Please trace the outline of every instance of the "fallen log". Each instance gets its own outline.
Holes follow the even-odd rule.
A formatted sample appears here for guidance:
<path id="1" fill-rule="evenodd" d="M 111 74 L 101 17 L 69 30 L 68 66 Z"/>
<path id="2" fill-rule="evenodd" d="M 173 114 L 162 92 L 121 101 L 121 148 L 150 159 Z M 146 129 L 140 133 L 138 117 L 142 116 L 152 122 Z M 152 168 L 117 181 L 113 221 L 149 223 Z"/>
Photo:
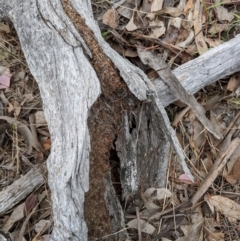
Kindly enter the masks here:
<path id="1" fill-rule="evenodd" d="M 143 165 L 133 166 L 136 183 L 143 182 L 145 186 L 157 185 L 164 186 L 164 179 L 159 183 L 161 179 L 165 177 L 169 146 L 166 133 L 162 130 L 155 132 L 156 126 L 160 127 L 161 117 L 157 109 L 158 116 L 153 115 L 151 103 L 140 102 L 147 99 L 148 92 L 154 90 L 153 85 L 142 71 L 125 59 L 121 58 L 103 39 L 96 23 L 92 15 L 90 1 L 80 3 L 75 0 L 71 2 L 81 18 L 86 20 L 81 23 L 90 37 L 94 32 L 95 46 L 88 44 L 81 31 L 63 9 L 64 1 L 54 0 L 30 0 L 13 2 L 4 0 L 0 0 L 0 16 L 9 19 L 13 24 L 19 37 L 29 67 L 39 86 L 44 104 L 44 110 L 52 140 L 51 154 L 48 160 L 48 173 L 54 219 L 54 227 L 51 240 L 88 240 L 86 221 L 88 225 L 90 237 L 95 235 L 101 237 L 114 231 L 119 231 L 124 225 L 121 207 L 109 181 L 110 172 L 109 163 L 109 153 L 103 153 L 102 150 L 110 152 L 112 145 L 116 145 L 116 150 L 120 153 L 119 143 L 125 143 L 124 134 L 120 127 L 124 118 L 128 118 L 125 125 L 125 134 L 131 130 L 129 145 L 134 144 L 134 159 Z M 232 40 L 207 52 L 196 60 L 191 61 L 175 70 L 174 74 L 183 82 L 189 92 L 193 93 L 204 86 L 233 73 L 240 69 L 239 62 L 239 35 Z M 101 55 L 109 66 L 114 65 L 119 71 L 120 75 L 127 85 L 117 81 L 121 78 L 116 75 L 116 82 L 120 86 L 114 90 L 105 88 L 100 80 L 97 63 L 93 61 L 96 48 L 101 51 Z M 158 79 L 154 84 L 160 99 L 165 106 L 175 100 L 168 89 Z M 132 190 L 132 184 L 128 184 L 129 176 L 125 183 L 135 194 L 138 190 L 140 185 L 136 185 Z M 124 230 L 121 234 L 115 236 L 116 240 L 126 239 L 127 234 Z M 119 102 L 116 110 L 113 104 L 119 98 L 124 100 L 123 110 L 119 109 L 123 102 Z M 89 189 L 89 154 L 90 156 L 90 190 L 87 194 L 84 207 L 85 194 Z M 118 210 L 111 209 L 111 217 L 106 209 L 106 202 L 109 209 L 114 205 Z M 103 113 L 105 126 L 101 129 L 101 113 Z M 109 80 L 109 86 L 112 84 L 109 79 L 103 78 L 103 82 Z M 148 143 L 142 143 L 151 135 Z M 106 97 L 117 97 L 109 101 Z M 146 155 L 148 159 L 150 166 L 146 164 Z M 101 210 L 101 215 L 93 212 Z M 125 195 L 130 191 L 126 188 Z M 158 136 L 163 136 L 161 141 Z M 124 177 L 124 169 L 121 176 Z M 100 99 L 103 94 L 105 98 Z M 137 107 L 133 109 L 135 103 Z M 154 165 L 154 169 L 149 168 Z M 105 222 L 105 227 L 101 220 Z"/>

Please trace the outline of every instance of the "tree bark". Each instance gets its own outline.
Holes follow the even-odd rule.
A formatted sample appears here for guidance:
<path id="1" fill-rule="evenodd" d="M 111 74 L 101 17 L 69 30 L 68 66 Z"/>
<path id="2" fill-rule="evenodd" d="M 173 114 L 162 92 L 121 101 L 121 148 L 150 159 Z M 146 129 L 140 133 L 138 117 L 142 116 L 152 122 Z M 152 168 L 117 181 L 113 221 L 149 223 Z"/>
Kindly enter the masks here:
<path id="1" fill-rule="evenodd" d="M 159 109 L 160 102 L 155 102 L 156 98 L 161 99 L 165 106 L 174 100 L 169 91 L 165 92 L 166 97 L 162 94 L 165 90 L 158 81 L 153 84 L 140 69 L 121 57 L 102 39 L 100 31 L 92 15 L 91 2 L 72 0 L 72 6 L 79 14 L 76 21 L 66 14 L 71 9 L 65 8 L 69 2 L 57 0 L 20 0 L 12 1 L 0 0 L 0 16 L 9 19 L 13 23 L 18 35 L 29 67 L 39 86 L 44 106 L 44 110 L 52 140 L 51 153 L 47 161 L 48 171 L 48 181 L 51 191 L 54 225 L 51 240 L 87 240 L 87 228 L 84 218 L 84 195 L 89 189 L 89 155 L 91 160 L 90 183 L 90 189 L 99 188 L 103 192 L 102 197 L 105 201 L 102 206 L 108 207 L 108 218 L 106 222 L 111 226 L 110 230 L 105 229 L 96 231 L 97 227 L 88 227 L 96 235 L 102 236 L 109 232 L 118 231 L 124 227 L 123 213 L 110 180 L 109 154 L 103 154 L 103 150 L 110 150 L 112 145 L 116 145 L 116 149 L 121 160 L 121 174 L 123 190 L 123 197 L 137 193 L 140 187 L 159 186 L 164 186 L 166 180 L 160 178 L 165 177 L 169 147 L 169 138 L 165 130 L 159 129 L 159 125 L 168 126 L 167 120 L 160 120 Z M 229 70 L 211 78 L 211 82 L 216 81 L 219 76 L 230 74 L 239 69 L 239 41 L 234 44 L 237 65 L 229 60 Z M 85 214 L 88 218 L 99 219 L 94 225 L 100 225 L 103 221 L 100 217 L 86 210 L 86 206 L 95 207 L 101 204 L 92 201 L 96 196 L 88 194 L 85 209 Z M 114 79 L 110 79 L 109 73 L 103 73 L 104 69 L 98 70 L 98 65 L 102 60 L 111 69 Z M 175 71 L 176 76 L 190 80 L 192 76 L 187 76 L 186 65 L 180 70 Z M 122 240 L 127 239 L 127 233 L 123 231 L 120 235 L 115 235 L 115 239 Z M 148 93 L 157 91 L 159 95 L 148 102 Z M 94 171 L 104 180 L 98 186 L 95 180 Z M 109 123 L 109 127 L 102 130 L 100 121 L 102 113 L 105 125 Z M 93 45 L 87 42 L 90 35 L 97 41 Z M 84 27 L 88 35 L 84 38 L 79 25 Z M 192 93 L 205 85 L 192 88 Z M 120 76 L 114 74 L 114 69 L 118 69 Z M 103 56 L 100 60 L 96 56 Z M 207 75 L 212 71 L 208 70 Z M 121 81 L 120 77 L 126 82 Z"/>

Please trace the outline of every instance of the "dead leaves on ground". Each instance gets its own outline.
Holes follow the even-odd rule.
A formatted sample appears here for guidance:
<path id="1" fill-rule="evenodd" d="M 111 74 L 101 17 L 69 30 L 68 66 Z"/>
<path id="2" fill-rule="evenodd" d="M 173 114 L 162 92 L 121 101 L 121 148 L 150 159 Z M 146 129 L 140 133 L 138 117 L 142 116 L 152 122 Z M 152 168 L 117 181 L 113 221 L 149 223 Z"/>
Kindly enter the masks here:
<path id="1" fill-rule="evenodd" d="M 208 50 L 222 43 L 229 34 L 234 35 L 237 33 L 240 20 L 239 14 L 235 10 L 234 2 L 223 2 L 219 0 L 211 1 L 189 0 L 176 2 L 164 0 L 155 0 L 151 1 L 147 0 L 141 2 L 133 1 L 125 1 L 119 4 L 114 2 L 110 9 L 104 10 L 102 17 L 98 17 L 103 23 L 113 29 L 117 30 L 121 37 L 121 39 L 113 33 L 105 38 L 115 48 L 114 42 L 120 44 L 124 50 L 133 50 L 140 45 L 145 47 L 160 48 L 164 45 L 165 51 L 169 58 L 173 57 L 181 50 L 181 54 L 177 57 L 182 64 L 197 54 L 202 54 Z M 135 38 L 137 34 L 139 37 Z"/>
<path id="2" fill-rule="evenodd" d="M 42 240 L 46 240 L 50 237 L 49 232 L 52 228 L 52 221 L 44 218 L 48 217 L 51 213 L 50 201 L 46 191 L 42 191 L 41 193 L 37 194 L 30 194 L 24 202 L 15 207 L 14 211 L 9 215 L 5 215 L 2 220 L 2 226 L 1 230 L 6 233 L 10 236 L 12 241 L 17 240 L 25 241 L 24 235 L 30 231 L 27 230 L 34 230 L 36 234 L 31 240 L 33 241 Z M 19 228 L 15 228 L 14 231 L 9 231 L 15 226 L 19 224 L 24 219 L 23 225 Z M 31 218 L 31 221 L 28 220 Z"/>
<path id="3" fill-rule="evenodd" d="M 162 193 L 171 193 L 169 196 L 165 194 L 163 203 L 157 197 L 160 189 L 150 188 L 141 194 L 141 199 L 144 205 L 140 207 L 139 218 L 136 217 L 129 220 L 129 215 L 126 213 L 127 225 L 132 228 L 130 231 L 136 229 L 142 233 L 142 240 L 160 239 L 165 240 L 238 240 L 239 222 L 239 184 L 240 176 L 239 167 L 240 159 L 239 136 L 240 116 L 239 109 L 234 105 L 228 104 L 234 94 L 236 97 L 236 90 L 239 87 L 237 73 L 220 85 L 215 85 L 214 90 L 210 87 L 206 87 L 206 93 L 203 91 L 198 93 L 197 97 L 209 115 L 212 122 L 219 127 L 223 136 L 222 140 L 215 139 L 204 127 L 199 121 L 192 110 L 182 103 L 176 102 L 175 105 L 176 114 L 173 124 L 179 137 L 179 141 L 187 156 L 193 173 L 195 178 L 193 183 L 185 174 L 181 166 L 172 157 L 169 173 L 169 178 L 168 189 L 161 190 Z M 200 201 L 206 191 L 205 201 L 208 205 L 206 209 Z M 180 207 L 189 201 L 195 203 L 186 209 Z M 228 225 L 228 231 L 224 228 Z"/>
<path id="4" fill-rule="evenodd" d="M 233 194 L 238 192 L 240 176 L 238 168 L 240 155 L 238 149 L 237 142 L 239 127 L 240 85 L 238 72 L 229 79 L 221 81 L 219 85 L 207 87 L 200 93 L 196 97 L 206 113 L 212 124 L 223 136 L 223 140 L 218 140 L 206 130 L 209 126 L 200 122 L 193 111 L 183 103 L 174 105 L 175 115 L 173 124 L 181 145 L 184 150 L 195 178 L 194 183 L 184 174 L 181 166 L 172 158 L 169 173 L 169 184 L 171 196 L 165 198 L 165 204 L 151 198 L 157 193 L 156 188 L 149 196 L 145 196 L 145 191 L 140 195 L 143 205 L 140 209 L 138 217 L 128 220 L 128 226 L 134 229 L 138 229 L 138 239 L 149 240 L 154 237 L 165 240 L 238 240 L 240 235 L 234 235 L 239 232 L 239 220 L 234 216 L 229 218 L 231 212 L 238 213 L 238 200 L 229 199 L 218 194 L 224 193 Z M 116 51 L 136 64 L 154 81 L 158 76 L 151 66 L 142 66 L 142 62 L 138 60 L 139 54 L 136 49 L 150 50 L 160 54 L 170 65 L 179 65 L 198 55 L 205 53 L 208 49 L 213 48 L 239 33 L 239 8 L 235 1 L 211 1 L 189 0 L 184 1 L 144 0 L 140 1 L 126 1 L 120 4 L 114 2 L 111 7 L 119 14 L 114 14 L 113 21 L 116 23 L 112 29 L 106 28 L 110 33 L 105 38 Z M 210 214 L 199 205 L 182 213 L 181 209 L 164 218 L 165 209 L 175 209 L 191 199 L 200 187 L 205 184 L 208 194 L 206 200 L 209 204 Z M 214 171 L 214 164 L 219 162 L 219 166 L 226 162 L 225 167 L 218 172 Z M 171 234 L 164 233 L 168 226 L 168 221 L 174 223 Z M 133 52 L 135 55 L 126 55 L 127 51 Z M 232 155 L 227 155 L 226 150 L 232 151 Z M 185 217 L 180 222 L 178 215 Z M 232 144 L 236 150 L 228 149 Z M 157 218 L 153 221 L 150 213 Z M 224 229 L 227 224 L 229 228 L 228 232 Z M 143 238 L 139 236 L 139 232 L 143 234 Z M 224 209 L 221 203 L 226 204 Z M 114 19 L 118 15 L 118 20 Z M 204 183 L 204 179 L 209 181 Z M 203 193 L 198 198 L 203 197 Z M 102 20 L 105 24 L 110 25 Z"/>
<path id="5" fill-rule="evenodd" d="M 49 153 L 51 146 L 51 140 L 47 125 L 42 108 L 42 104 L 38 87 L 24 61 L 24 57 L 21 51 L 20 43 L 11 27 L 6 23 L 0 23 L 0 58 L 1 62 L 0 71 L 0 147 L 1 151 L 0 160 L 0 192 L 18 180 L 20 176 L 23 176 L 36 165 L 45 161 Z M 20 197 L 20 203 L 15 203 L 15 207 L 8 212 L 0 216 L 0 239 L 4 237 L 10 238 L 3 240 L 20 241 L 30 240 L 39 241 L 47 240 L 52 229 L 51 212 L 50 202 L 46 187 L 40 187 L 23 201 L 24 197 Z M 16 195 L 24 191 L 20 189 L 16 191 Z M 34 180 L 29 181 L 34 183 Z"/>

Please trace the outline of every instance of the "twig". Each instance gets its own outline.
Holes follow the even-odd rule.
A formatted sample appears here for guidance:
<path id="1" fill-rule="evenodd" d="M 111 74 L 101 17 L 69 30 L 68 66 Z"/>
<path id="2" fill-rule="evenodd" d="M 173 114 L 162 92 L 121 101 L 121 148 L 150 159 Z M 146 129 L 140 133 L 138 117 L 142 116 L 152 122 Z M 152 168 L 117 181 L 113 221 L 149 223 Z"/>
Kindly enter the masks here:
<path id="1" fill-rule="evenodd" d="M 138 232 L 138 240 L 141 241 L 142 241 L 141 230 L 141 222 L 139 214 L 139 209 L 140 208 L 136 207 L 136 214 L 137 218 Z"/>
<path id="2" fill-rule="evenodd" d="M 177 78 L 172 72 L 170 68 L 163 58 L 158 55 L 155 53 L 149 51 L 145 51 L 139 50 L 138 51 L 139 56 L 144 64 L 147 64 L 156 71 L 157 71 L 159 75 L 162 79 L 169 87 L 173 95 L 180 100 L 189 106 L 192 110 L 203 126 L 217 138 L 220 139 L 223 137 L 216 127 L 205 115 L 205 111 L 203 107 L 197 101 L 194 96 L 189 94 L 186 90 L 181 84 Z"/>
<path id="3" fill-rule="evenodd" d="M 215 162 L 207 176 L 191 200 L 193 205 L 195 205 L 202 196 L 212 184 L 217 177 L 220 172 L 227 162 L 233 153 L 240 143 L 240 139 L 239 137 L 235 137 L 237 138 L 233 139 L 226 151 L 222 152 L 219 153 L 218 157 Z"/>

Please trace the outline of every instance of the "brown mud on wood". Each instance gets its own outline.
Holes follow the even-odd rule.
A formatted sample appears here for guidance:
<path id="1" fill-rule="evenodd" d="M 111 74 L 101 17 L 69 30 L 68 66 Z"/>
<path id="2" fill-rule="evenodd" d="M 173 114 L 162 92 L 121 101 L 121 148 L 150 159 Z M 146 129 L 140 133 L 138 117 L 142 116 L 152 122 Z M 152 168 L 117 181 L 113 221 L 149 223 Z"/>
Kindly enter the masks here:
<path id="1" fill-rule="evenodd" d="M 111 233 L 111 222 L 104 198 L 105 190 L 104 180 L 107 176 L 110 170 L 109 157 L 110 159 L 110 151 L 113 147 L 114 140 L 118 134 L 122 120 L 122 111 L 130 110 L 140 103 L 131 93 L 125 83 L 121 78 L 117 70 L 110 59 L 106 56 L 98 44 L 92 30 L 88 28 L 84 20 L 75 10 L 68 0 L 62 0 L 63 8 L 79 32 L 91 51 L 92 57 L 89 61 L 90 61 L 100 81 L 102 93 L 101 95 L 91 108 L 89 113 L 88 124 L 91 140 L 90 165 L 90 174 L 89 178 L 90 188 L 85 197 L 85 220 L 87 224 L 89 233 L 89 240 L 96 238 L 100 238 Z"/>

